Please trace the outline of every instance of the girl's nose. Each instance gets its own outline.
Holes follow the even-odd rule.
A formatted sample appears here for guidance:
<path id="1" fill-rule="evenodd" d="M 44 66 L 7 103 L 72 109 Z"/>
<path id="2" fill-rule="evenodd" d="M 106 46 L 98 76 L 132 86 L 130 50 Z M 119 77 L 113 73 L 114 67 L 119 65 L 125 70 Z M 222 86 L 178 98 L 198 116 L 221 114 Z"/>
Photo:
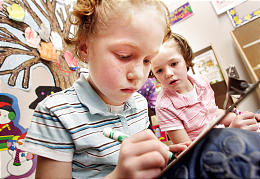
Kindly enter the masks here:
<path id="1" fill-rule="evenodd" d="M 144 71 L 143 67 L 144 68 L 143 64 L 137 63 L 139 64 L 136 64 L 132 66 L 129 68 L 129 72 L 127 74 L 127 79 L 129 80 L 133 80 L 131 81 L 135 80 L 139 80 L 144 78 Z"/>
<path id="2" fill-rule="evenodd" d="M 172 77 L 174 74 L 173 70 L 171 70 L 171 69 L 167 67 L 165 70 L 165 74 L 166 78 Z"/>

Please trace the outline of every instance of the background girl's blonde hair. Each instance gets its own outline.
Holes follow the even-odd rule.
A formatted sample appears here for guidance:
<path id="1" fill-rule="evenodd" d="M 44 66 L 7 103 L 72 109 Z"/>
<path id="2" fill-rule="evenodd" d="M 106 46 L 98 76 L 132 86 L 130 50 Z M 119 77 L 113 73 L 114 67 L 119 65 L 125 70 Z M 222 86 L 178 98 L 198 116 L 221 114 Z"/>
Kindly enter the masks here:
<path id="1" fill-rule="evenodd" d="M 179 50 L 183 57 L 186 63 L 187 67 L 188 68 L 193 66 L 194 64 L 193 65 L 192 61 L 194 57 L 194 54 L 191 47 L 185 38 L 179 34 L 175 33 L 172 32 L 169 36 L 169 39 L 168 37 L 167 42 L 169 42 L 173 40 L 174 45 L 177 45 L 179 49 Z"/>

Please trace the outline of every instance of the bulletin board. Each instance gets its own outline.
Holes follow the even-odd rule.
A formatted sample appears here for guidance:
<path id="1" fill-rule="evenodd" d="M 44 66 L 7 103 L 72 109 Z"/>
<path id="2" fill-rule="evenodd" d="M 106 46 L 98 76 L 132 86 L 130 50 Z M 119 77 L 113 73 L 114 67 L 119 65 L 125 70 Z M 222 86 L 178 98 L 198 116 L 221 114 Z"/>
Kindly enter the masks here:
<path id="1" fill-rule="evenodd" d="M 226 98 L 227 84 L 227 76 L 225 72 L 222 68 L 218 60 L 218 58 L 212 45 L 210 45 L 194 53 L 194 57 L 193 61 L 194 65 L 192 68 L 193 73 L 196 74 L 202 75 L 208 78 L 208 80 L 214 92 L 216 105 L 220 108 L 223 108 L 224 103 Z M 228 102 L 228 106 L 232 104 L 233 102 L 231 98 L 229 98 Z"/>
<path id="2" fill-rule="evenodd" d="M 49 95 L 71 86 L 78 77 L 79 69 L 84 66 L 77 57 L 74 44 L 67 40 L 71 33 L 72 27 L 68 17 L 73 4 L 74 0 L 44 0 L 38 1 L 16 0 L 0 0 L 0 99 L 0 113 L 5 115 L 0 115 L 0 155 L 1 161 L 0 174 L 0 178 L 11 179 L 25 178 L 30 179 L 34 179 L 36 165 L 37 155 L 22 150 L 22 146 L 31 121 L 33 111 L 38 103 Z"/>
<path id="3" fill-rule="evenodd" d="M 243 63 L 250 77 L 251 83 L 253 83 L 257 82 L 260 78 L 260 70 L 259 66 L 260 62 L 260 19 L 259 17 L 254 20 L 247 23 L 237 28 L 231 32 L 231 35 L 234 41 L 235 46 L 237 49 L 241 57 Z M 259 87 L 256 91 L 260 100 L 260 90 Z"/>

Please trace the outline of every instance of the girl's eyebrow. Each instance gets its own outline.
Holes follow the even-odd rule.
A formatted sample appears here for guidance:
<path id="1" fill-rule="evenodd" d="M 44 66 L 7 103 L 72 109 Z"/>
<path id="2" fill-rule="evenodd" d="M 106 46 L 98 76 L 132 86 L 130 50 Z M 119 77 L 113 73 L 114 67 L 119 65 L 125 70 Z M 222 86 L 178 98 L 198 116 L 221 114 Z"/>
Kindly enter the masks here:
<path id="1" fill-rule="evenodd" d="M 121 45 L 135 49 L 139 50 L 140 51 L 142 50 L 141 47 L 140 47 L 135 43 L 130 41 L 124 40 L 118 40 L 120 41 L 116 41 L 115 44 L 117 45 Z M 158 54 L 159 53 L 159 49 L 154 51 L 149 55 L 147 56 L 151 58 L 152 58 Z"/>

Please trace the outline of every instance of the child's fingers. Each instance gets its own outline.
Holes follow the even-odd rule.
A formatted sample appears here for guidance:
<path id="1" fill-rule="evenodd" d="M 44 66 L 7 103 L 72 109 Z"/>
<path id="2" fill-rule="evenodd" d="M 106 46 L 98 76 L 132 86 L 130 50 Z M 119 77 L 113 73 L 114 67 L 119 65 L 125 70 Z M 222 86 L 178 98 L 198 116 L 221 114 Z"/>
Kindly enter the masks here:
<path id="1" fill-rule="evenodd" d="M 255 119 L 260 122 L 260 114 L 255 114 Z"/>
<path id="2" fill-rule="evenodd" d="M 152 169 L 154 168 L 150 169 L 149 169 L 136 172 L 134 176 L 128 176 L 123 178 L 135 179 L 139 179 L 156 178 L 161 174 L 161 169 L 157 168 Z"/>
<path id="3" fill-rule="evenodd" d="M 240 118 L 247 119 L 254 118 L 255 114 L 255 113 L 250 112 L 246 111 L 247 112 L 244 112 L 240 115 L 236 116 Z"/>
<path id="4" fill-rule="evenodd" d="M 151 178 L 156 178 L 161 174 L 161 170 L 157 168 L 156 169 L 152 169 L 141 171 L 139 172 L 137 177 L 135 178 L 138 179 L 144 178 L 143 179 L 147 178 L 148 175 L 150 179 Z"/>
<path id="5" fill-rule="evenodd" d="M 241 128 L 247 130 L 252 131 L 257 131 L 259 128 L 259 126 L 256 122 L 255 124 L 249 125 L 243 127 Z"/>
<path id="6" fill-rule="evenodd" d="M 169 146 L 170 150 L 171 151 L 175 153 L 179 153 L 183 151 L 187 148 L 187 145 L 181 144 L 174 144 L 176 145 L 171 145 Z"/>
<path id="7" fill-rule="evenodd" d="M 247 126 L 252 125 L 257 123 L 256 119 L 255 118 L 252 118 L 248 119 L 243 119 L 242 123 L 241 121 L 242 125 Z"/>
<path id="8" fill-rule="evenodd" d="M 127 141 L 134 143 L 142 141 L 144 141 L 152 139 L 158 140 L 158 139 L 150 129 L 145 129 L 147 130 L 144 130 L 135 134 L 127 139 L 129 140 Z"/>
<path id="9" fill-rule="evenodd" d="M 145 170 L 153 168 L 157 168 L 161 169 L 165 168 L 167 164 L 164 158 L 161 154 L 162 153 L 156 152 L 158 151 L 154 151 L 152 152 L 146 153 L 137 157 L 138 164 L 136 164 L 137 169 Z"/>
<path id="10" fill-rule="evenodd" d="M 137 142 L 135 141 L 134 143 L 130 141 L 132 140 L 125 139 L 123 142 L 123 144 L 127 142 L 126 146 L 123 148 L 122 148 L 120 152 L 127 156 L 132 155 L 134 155 L 133 154 L 138 156 L 143 155 L 147 153 L 150 153 L 155 151 L 161 154 L 166 162 L 168 161 L 169 157 L 169 152 L 168 154 L 169 149 L 168 146 L 167 146 L 161 142 L 156 138 L 157 139 L 151 139 Z"/>

